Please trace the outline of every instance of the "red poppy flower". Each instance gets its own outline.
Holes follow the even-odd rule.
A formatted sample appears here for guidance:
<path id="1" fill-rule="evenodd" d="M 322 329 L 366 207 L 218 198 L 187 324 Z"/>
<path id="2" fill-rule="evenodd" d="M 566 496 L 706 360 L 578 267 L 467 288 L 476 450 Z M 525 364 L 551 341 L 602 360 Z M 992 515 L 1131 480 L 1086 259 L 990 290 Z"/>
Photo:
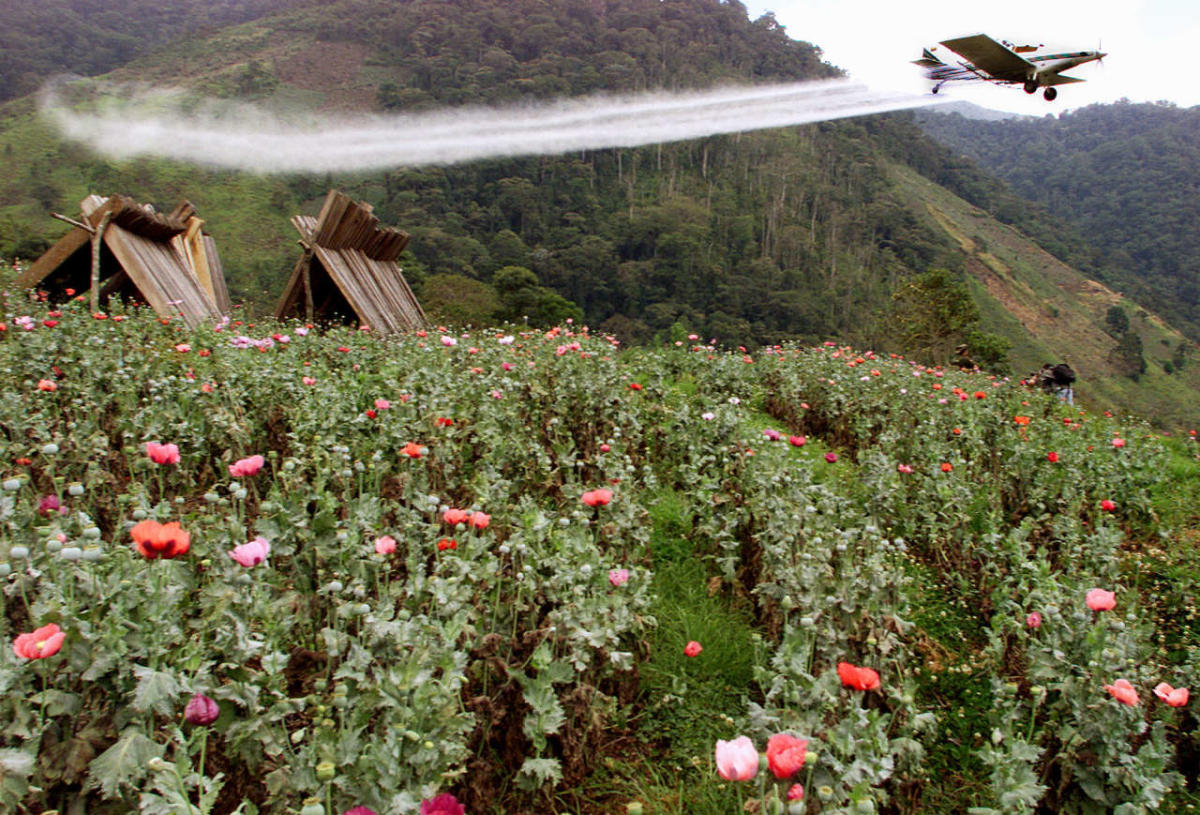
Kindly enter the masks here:
<path id="1" fill-rule="evenodd" d="M 367 409 L 365 412 L 366 417 L 374 420 L 377 416 L 377 412 L 373 409 Z"/>
<path id="2" fill-rule="evenodd" d="M 637 383 L 630 383 L 628 387 L 633 391 L 640 391 L 643 389 L 641 384 Z"/>
<path id="3" fill-rule="evenodd" d="M 1060 460 L 1057 452 L 1052 451 L 1047 454 L 1047 460 L 1051 463 L 1056 463 Z"/>
<path id="4" fill-rule="evenodd" d="M 401 450 L 402 454 L 414 459 L 419 459 L 423 457 L 424 453 L 424 449 L 418 444 L 409 441 Z"/>
<path id="5" fill-rule="evenodd" d="M 453 550 L 457 549 L 458 544 L 456 540 L 451 538 L 443 538 L 437 542 L 437 547 L 439 551 Z"/>
<path id="6" fill-rule="evenodd" d="M 838 675 L 844 686 L 857 690 L 864 691 L 874 690 L 880 687 L 880 677 L 875 670 L 864 667 L 858 667 L 846 662 L 839 662 L 837 668 Z"/>
<path id="7" fill-rule="evenodd" d="M 941 471 L 947 473 L 951 472 L 953 469 L 953 465 L 948 462 L 943 462 L 940 466 Z"/>
<path id="8" fill-rule="evenodd" d="M 1105 499 L 1100 502 L 1100 506 L 1103 511 L 1111 512 L 1116 510 L 1116 503 L 1109 499 Z"/>
<path id="9" fill-rule="evenodd" d="M 613 495 L 611 490 L 601 488 L 583 493 L 581 497 L 582 502 L 586 505 L 593 508 L 597 507 L 604 506 L 610 503 Z"/>
<path id="10" fill-rule="evenodd" d="M 190 533 L 183 530 L 178 522 L 162 524 L 152 520 L 145 520 L 134 526 L 130 533 L 140 554 L 149 559 L 163 558 L 170 559 L 187 553 L 190 547 Z"/>
<path id="11" fill-rule="evenodd" d="M 684 649 L 684 655 L 690 658 L 698 656 L 703 649 L 700 643 L 694 640 L 687 643 Z"/>
<path id="12" fill-rule="evenodd" d="M 766 752 L 769 768 L 776 778 L 782 780 L 788 779 L 804 766 L 806 757 L 807 740 L 797 738 L 788 734 L 775 734 L 769 738 Z"/>

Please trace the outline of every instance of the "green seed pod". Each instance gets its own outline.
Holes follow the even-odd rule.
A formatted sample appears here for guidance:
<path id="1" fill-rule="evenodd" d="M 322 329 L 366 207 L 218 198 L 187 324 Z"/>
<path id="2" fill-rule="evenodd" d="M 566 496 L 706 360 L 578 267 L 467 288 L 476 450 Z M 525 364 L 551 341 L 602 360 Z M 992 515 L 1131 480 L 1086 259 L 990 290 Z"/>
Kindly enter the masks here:
<path id="1" fill-rule="evenodd" d="M 316 776 L 319 781 L 326 782 L 332 780 L 336 774 L 336 767 L 333 762 L 327 761 L 322 761 L 315 766 Z"/>
<path id="2" fill-rule="evenodd" d="M 300 815 L 326 815 L 324 806 L 318 797 L 305 799 L 303 806 L 300 811 Z"/>

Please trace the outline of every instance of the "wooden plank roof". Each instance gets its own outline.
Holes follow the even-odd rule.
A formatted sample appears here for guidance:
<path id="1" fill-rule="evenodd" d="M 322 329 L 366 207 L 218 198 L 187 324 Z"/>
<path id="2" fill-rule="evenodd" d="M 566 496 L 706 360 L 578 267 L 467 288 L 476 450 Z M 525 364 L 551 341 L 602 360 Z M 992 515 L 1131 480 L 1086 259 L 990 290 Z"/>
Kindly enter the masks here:
<path id="1" fill-rule="evenodd" d="M 102 197 L 91 194 L 81 204 L 85 219 L 94 230 L 108 211 L 113 217 L 104 232 L 103 242 L 117 268 L 108 263 L 106 293 L 130 286 L 161 316 L 181 315 L 188 327 L 194 327 L 209 319 L 217 319 L 229 311 L 229 299 L 215 242 L 201 232 L 202 222 L 196 217 L 194 206 L 185 201 L 169 215 L 158 213 L 124 196 Z M 77 226 L 29 267 L 17 280 L 19 286 L 35 287 L 50 279 L 80 291 L 87 290 L 89 283 L 83 282 L 80 255 L 86 254 L 90 265 L 90 233 Z"/>
<path id="2" fill-rule="evenodd" d="M 347 304 L 360 321 L 377 333 L 386 334 L 421 328 L 426 324 L 425 314 L 404 277 L 398 261 L 409 240 L 407 233 L 395 228 L 381 227 L 369 204 L 354 201 L 337 190 L 327 195 L 319 217 L 297 216 L 291 220 L 300 235 L 306 253 L 297 264 L 276 310 L 276 318 L 300 316 L 301 303 L 314 314 L 335 301 Z M 321 286 L 325 276 L 336 286 L 338 298 Z"/>

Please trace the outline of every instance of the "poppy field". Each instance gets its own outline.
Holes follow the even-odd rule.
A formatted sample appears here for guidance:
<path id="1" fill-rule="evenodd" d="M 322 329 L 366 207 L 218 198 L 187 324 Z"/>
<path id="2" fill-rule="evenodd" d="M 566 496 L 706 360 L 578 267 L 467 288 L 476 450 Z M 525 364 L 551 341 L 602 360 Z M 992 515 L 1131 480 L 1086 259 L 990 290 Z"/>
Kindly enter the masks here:
<path id="1" fill-rule="evenodd" d="M 0 623 L 9 646 L 0 658 L 0 810 L 25 813 L 589 813 L 1186 812 L 1198 771 L 1194 689 L 1198 657 L 1192 517 L 1170 499 L 1195 452 L 1189 436 L 1163 438 L 1135 420 L 1088 414 L 1004 378 L 923 368 L 900 357 L 826 345 L 725 351 L 694 337 L 662 348 L 629 349 L 580 327 L 432 330 L 382 340 L 366 331 L 235 320 L 193 331 L 139 309 L 91 315 L 82 301 L 55 306 L 12 295 L 0 320 Z"/>

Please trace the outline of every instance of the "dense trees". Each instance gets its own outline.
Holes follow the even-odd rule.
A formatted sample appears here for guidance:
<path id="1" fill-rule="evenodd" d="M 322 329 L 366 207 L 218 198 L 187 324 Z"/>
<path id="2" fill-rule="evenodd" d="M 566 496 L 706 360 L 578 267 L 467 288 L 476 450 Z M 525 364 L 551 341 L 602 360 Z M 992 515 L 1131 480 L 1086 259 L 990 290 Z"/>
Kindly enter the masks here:
<path id="1" fill-rule="evenodd" d="M 1200 108 L 1181 109 L 1167 103 L 1137 104 L 1123 101 L 1113 105 L 1094 105 L 1053 117 L 995 122 L 966 119 L 958 115 L 923 117 L 925 130 L 1011 184 L 1016 192 L 1075 224 L 1106 255 L 1107 281 L 1132 292 L 1195 339 L 1200 339 L 1200 196 Z"/>

